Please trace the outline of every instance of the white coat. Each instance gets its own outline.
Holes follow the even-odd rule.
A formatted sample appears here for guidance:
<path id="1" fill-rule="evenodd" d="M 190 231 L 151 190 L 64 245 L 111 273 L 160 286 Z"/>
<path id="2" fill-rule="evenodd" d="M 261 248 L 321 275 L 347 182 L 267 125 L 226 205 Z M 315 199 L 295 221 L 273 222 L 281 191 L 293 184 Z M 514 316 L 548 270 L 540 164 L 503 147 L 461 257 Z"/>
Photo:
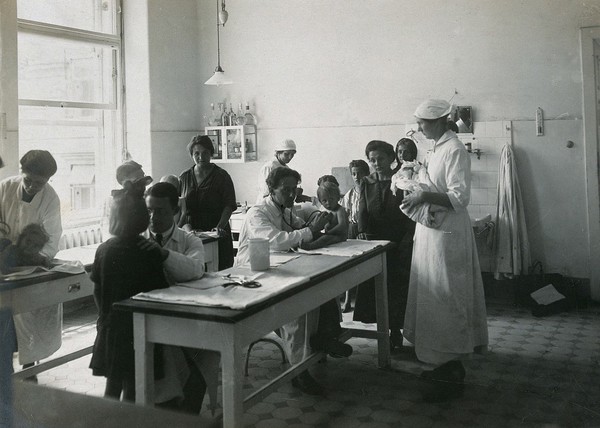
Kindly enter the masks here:
<path id="1" fill-rule="evenodd" d="M 22 176 L 13 176 L 0 182 L 0 218 L 10 226 L 11 231 L 7 237 L 15 243 L 23 227 L 31 223 L 41 223 L 50 236 L 50 240 L 44 247 L 41 252 L 51 258 L 55 256 L 62 232 L 60 209 L 60 201 L 57 194 L 48 183 L 33 198 L 31 202 L 27 203 L 22 200 L 23 190 L 23 183 Z M 14 320 L 16 329 L 20 364 L 26 364 L 46 358 L 60 348 L 61 344 L 62 322 L 62 305 L 55 305 L 32 312 L 15 315 Z"/>
<path id="2" fill-rule="evenodd" d="M 403 335 L 414 344 L 418 359 L 429 364 L 438 365 L 471 353 L 475 350 L 486 346 L 488 342 L 486 311 L 483 287 L 475 240 L 467 208 L 470 198 L 471 175 L 469 154 L 454 132 L 448 131 L 440 139 L 435 146 L 427 167 L 430 179 L 438 190 L 447 194 L 453 207 L 438 228 L 429 228 L 417 222 L 415 233 L 409 290 Z"/>
<path id="3" fill-rule="evenodd" d="M 240 232 L 238 253 L 235 262 L 236 266 L 249 264 L 248 243 L 248 238 L 265 238 L 269 240 L 271 251 L 286 251 L 299 245 L 301 241 L 309 242 L 313 239 L 311 230 L 307 227 L 303 227 L 304 221 L 297 217 L 287 208 L 283 209 L 279 206 L 268 196 L 249 209 Z M 284 349 L 289 362 L 293 365 L 300 362 L 310 354 L 309 338 L 317 331 L 319 312 L 318 307 L 304 316 L 290 322 L 280 328 L 279 334 L 284 343 Z"/>

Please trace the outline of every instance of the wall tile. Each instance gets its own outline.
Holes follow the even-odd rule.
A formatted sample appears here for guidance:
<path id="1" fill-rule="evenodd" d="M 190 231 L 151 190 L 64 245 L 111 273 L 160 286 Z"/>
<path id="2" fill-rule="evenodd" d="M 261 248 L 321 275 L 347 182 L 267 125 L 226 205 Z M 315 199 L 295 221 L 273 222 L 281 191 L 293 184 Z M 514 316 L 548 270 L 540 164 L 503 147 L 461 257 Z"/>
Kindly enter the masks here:
<path id="1" fill-rule="evenodd" d="M 489 203 L 488 200 L 488 194 L 487 189 L 476 188 L 471 190 L 471 204 L 478 205 L 486 205 Z"/>
<path id="2" fill-rule="evenodd" d="M 486 136 L 491 137 L 501 137 L 504 135 L 503 130 L 503 122 L 501 121 L 495 121 L 493 122 L 486 122 Z"/>
<path id="3" fill-rule="evenodd" d="M 496 188 L 497 184 L 498 177 L 498 173 L 496 172 L 490 172 L 484 171 L 480 173 L 480 187 L 483 188 Z"/>
<path id="4" fill-rule="evenodd" d="M 488 196 L 487 196 L 489 205 L 490 204 L 495 204 L 497 200 L 497 188 L 488 188 L 487 191 Z"/>
<path id="5" fill-rule="evenodd" d="M 468 211 L 471 218 L 479 218 L 480 216 L 480 210 L 479 205 L 477 205 L 469 204 L 467 208 Z"/>
<path id="6" fill-rule="evenodd" d="M 480 180 L 479 175 L 475 172 L 474 174 L 472 170 L 471 179 L 471 187 L 472 189 L 476 188 L 480 188 Z"/>
<path id="7" fill-rule="evenodd" d="M 491 155 L 487 155 L 485 160 L 486 164 L 485 170 L 489 172 L 498 172 L 500 158 L 500 154 L 489 154 Z"/>

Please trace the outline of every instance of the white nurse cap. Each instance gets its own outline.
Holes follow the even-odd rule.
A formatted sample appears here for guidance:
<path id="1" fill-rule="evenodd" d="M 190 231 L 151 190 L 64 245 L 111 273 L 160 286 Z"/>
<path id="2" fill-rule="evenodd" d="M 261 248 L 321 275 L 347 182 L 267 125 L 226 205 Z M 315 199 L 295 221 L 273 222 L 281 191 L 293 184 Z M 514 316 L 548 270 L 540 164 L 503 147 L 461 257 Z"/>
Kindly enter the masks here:
<path id="1" fill-rule="evenodd" d="M 428 99 L 419 105 L 415 111 L 414 116 L 420 119 L 436 119 L 447 116 L 451 112 L 452 108 L 450 104 L 447 101 L 439 99 Z"/>
<path id="2" fill-rule="evenodd" d="M 297 151 L 296 145 L 294 141 L 290 139 L 286 139 L 276 144 L 276 145 L 274 149 L 275 152 L 284 151 Z"/>

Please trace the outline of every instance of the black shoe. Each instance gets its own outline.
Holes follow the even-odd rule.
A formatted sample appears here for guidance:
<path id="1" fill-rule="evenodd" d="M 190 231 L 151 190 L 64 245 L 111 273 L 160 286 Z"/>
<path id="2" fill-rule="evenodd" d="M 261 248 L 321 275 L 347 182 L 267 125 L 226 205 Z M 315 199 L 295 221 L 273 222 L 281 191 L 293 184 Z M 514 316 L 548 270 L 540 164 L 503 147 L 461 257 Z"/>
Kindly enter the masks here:
<path id="1" fill-rule="evenodd" d="M 390 333 L 390 347 L 391 351 L 398 350 L 402 350 L 403 346 L 403 336 L 401 331 L 399 330 L 392 330 Z"/>
<path id="2" fill-rule="evenodd" d="M 323 351 L 327 353 L 330 356 L 334 358 L 343 358 L 348 357 L 353 354 L 353 349 L 351 346 L 336 339 L 331 339 L 324 344 Z"/>
<path id="3" fill-rule="evenodd" d="M 420 375 L 421 378 L 427 380 L 439 381 L 455 383 L 461 382 L 464 380 L 466 373 L 463 364 L 458 360 L 452 360 L 432 370 L 423 371 Z"/>
<path id="4" fill-rule="evenodd" d="M 324 390 L 322 386 L 312 377 L 308 371 L 304 371 L 296 377 L 292 379 L 292 386 L 298 389 L 307 395 L 320 396 L 324 395 Z"/>

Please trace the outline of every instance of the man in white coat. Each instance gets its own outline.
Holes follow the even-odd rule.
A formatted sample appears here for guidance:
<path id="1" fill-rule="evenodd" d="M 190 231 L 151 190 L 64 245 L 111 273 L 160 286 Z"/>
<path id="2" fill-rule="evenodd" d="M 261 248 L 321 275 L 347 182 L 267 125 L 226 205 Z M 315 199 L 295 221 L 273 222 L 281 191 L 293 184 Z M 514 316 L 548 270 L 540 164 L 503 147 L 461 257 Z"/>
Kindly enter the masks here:
<path id="1" fill-rule="evenodd" d="M 15 242 L 24 227 L 32 223 L 41 224 L 50 236 L 48 243 L 42 248 L 41 254 L 49 259 L 53 258 L 57 252 L 62 230 L 59 197 L 48 181 L 57 171 L 56 161 L 47 150 L 31 150 L 20 159 L 21 175 L 10 177 L 0 182 L 0 218 L 9 228 L 3 236 Z M 19 357 L 19 362 L 26 368 L 34 365 L 34 363 L 51 355 L 61 347 L 62 319 L 62 305 L 54 305 L 36 311 L 14 315 Z"/>
<path id="2" fill-rule="evenodd" d="M 175 225 L 174 216 L 178 211 L 178 192 L 172 184 L 161 181 L 147 190 L 146 202 L 150 215 L 150 222 L 147 241 L 141 244 L 142 248 L 150 250 L 158 247 L 163 255 L 163 266 L 169 285 L 201 278 L 205 271 L 204 249 L 201 239 L 183 230 Z M 205 377 L 215 383 L 218 375 L 219 357 L 218 353 L 171 346 L 164 346 L 165 376 L 156 383 L 156 402 L 161 403 L 169 402 L 168 407 L 176 407 L 188 412 L 198 414 L 200 410 L 207 386 Z"/>
<path id="3" fill-rule="evenodd" d="M 303 242 L 309 242 L 319 236 L 321 231 L 330 219 L 330 213 L 322 212 L 308 225 L 289 210 L 293 206 L 296 195 L 297 186 L 300 181 L 300 173 L 288 168 L 278 168 L 271 171 L 267 181 L 270 193 L 257 204 L 250 208 L 240 232 L 239 247 L 235 265 L 243 265 L 249 263 L 248 238 L 265 238 L 269 240 L 270 249 L 276 251 L 285 251 L 298 246 Z M 281 327 L 279 333 L 284 343 L 284 349 L 289 362 L 293 365 L 300 362 L 310 354 L 311 346 L 324 351 L 335 357 L 348 357 L 352 352 L 351 346 L 340 342 L 337 337 L 341 331 L 339 324 L 339 310 L 335 301 L 330 301 L 302 317 L 292 321 Z M 293 386 L 310 395 L 319 395 L 323 393 L 322 387 L 312 378 L 308 371 L 304 371 L 292 381 Z"/>

